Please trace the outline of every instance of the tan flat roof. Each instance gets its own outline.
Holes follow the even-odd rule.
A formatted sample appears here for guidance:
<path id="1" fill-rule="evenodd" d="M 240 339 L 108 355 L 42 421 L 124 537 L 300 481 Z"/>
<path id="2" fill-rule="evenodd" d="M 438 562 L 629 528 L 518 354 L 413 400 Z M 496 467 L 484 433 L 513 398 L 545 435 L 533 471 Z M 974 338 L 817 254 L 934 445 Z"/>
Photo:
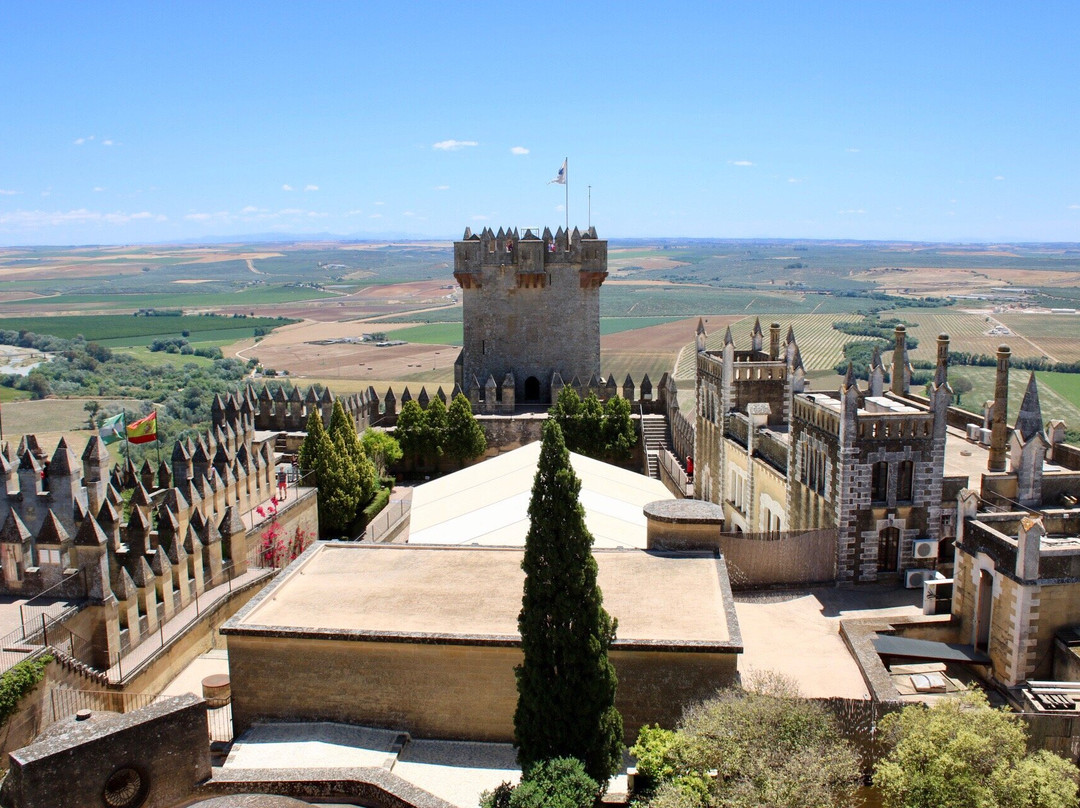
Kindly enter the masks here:
<path id="1" fill-rule="evenodd" d="M 521 604 L 524 574 L 520 568 L 523 552 L 515 548 L 433 548 L 399 545 L 318 544 L 225 627 L 228 634 L 337 635 L 359 639 L 430 639 L 518 642 L 517 619 Z M 605 606 L 618 621 L 618 644 L 741 645 L 723 561 L 709 554 L 664 555 L 633 550 L 611 551 L 595 551 Z"/>

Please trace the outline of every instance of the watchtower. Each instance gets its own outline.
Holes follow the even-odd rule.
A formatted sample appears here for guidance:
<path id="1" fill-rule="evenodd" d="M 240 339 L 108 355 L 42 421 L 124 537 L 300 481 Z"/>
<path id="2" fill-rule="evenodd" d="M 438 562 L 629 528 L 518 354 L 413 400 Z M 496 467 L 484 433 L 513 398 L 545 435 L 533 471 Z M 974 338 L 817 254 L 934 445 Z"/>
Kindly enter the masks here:
<path id="1" fill-rule="evenodd" d="M 521 238 L 517 231 L 484 229 L 479 235 L 466 228 L 463 239 L 454 244 L 454 276 L 462 289 L 464 336 L 463 347 L 455 365 L 455 381 L 465 393 L 486 386 L 490 380 L 500 384 L 512 377 L 516 401 L 525 404 L 551 404 L 552 382 L 557 374 L 563 383 L 571 385 L 576 377 L 584 387 L 600 372 L 599 288 L 607 275 L 607 241 L 599 240 L 593 227 L 583 234 L 576 228 L 569 234 L 561 228 L 553 235 L 547 227 L 539 237 L 529 229 Z"/>

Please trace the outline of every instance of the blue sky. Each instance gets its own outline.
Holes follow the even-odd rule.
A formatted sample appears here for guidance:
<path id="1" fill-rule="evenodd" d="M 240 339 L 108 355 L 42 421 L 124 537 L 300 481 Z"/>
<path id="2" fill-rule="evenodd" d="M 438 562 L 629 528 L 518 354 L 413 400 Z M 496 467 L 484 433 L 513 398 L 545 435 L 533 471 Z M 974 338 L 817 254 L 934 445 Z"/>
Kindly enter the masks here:
<path id="1" fill-rule="evenodd" d="M 570 223 L 585 226 L 587 185 L 592 185 L 592 219 L 602 237 L 771 237 L 1002 241 L 1080 241 L 1080 3 L 491 3 L 6 3 L 0 4 L 0 244 L 128 243 L 269 232 L 459 237 L 464 227 L 556 225 L 562 221 L 563 188 L 546 184 L 569 156 Z"/>

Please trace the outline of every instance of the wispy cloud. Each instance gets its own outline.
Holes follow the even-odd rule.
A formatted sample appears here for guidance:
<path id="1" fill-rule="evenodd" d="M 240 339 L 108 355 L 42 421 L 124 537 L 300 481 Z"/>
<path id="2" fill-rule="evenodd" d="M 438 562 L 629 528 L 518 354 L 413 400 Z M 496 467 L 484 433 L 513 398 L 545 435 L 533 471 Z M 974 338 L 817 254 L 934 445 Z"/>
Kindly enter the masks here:
<path id="1" fill-rule="evenodd" d="M 1001 181 L 1005 180 L 1005 177 L 1001 175 L 997 175 L 992 178 L 996 181 Z"/>
<path id="2" fill-rule="evenodd" d="M 266 212 L 266 211 L 255 206 L 248 205 L 241 209 L 240 214 L 253 214 L 257 213 Z"/>
<path id="3" fill-rule="evenodd" d="M 375 214 L 370 214 L 368 218 L 373 219 L 380 219 L 384 216 L 380 213 L 373 213 Z"/>
<path id="4" fill-rule="evenodd" d="M 102 145 L 107 146 L 111 146 L 116 145 L 114 141 L 111 139 L 106 139 L 102 141 Z"/>
<path id="5" fill-rule="evenodd" d="M 287 184 L 283 184 L 282 186 L 282 190 L 288 192 L 290 192 L 294 190 L 294 189 L 291 185 Z"/>
<path id="6" fill-rule="evenodd" d="M 485 215 L 473 215 L 471 218 L 472 221 L 488 221 L 489 217 Z"/>
<path id="7" fill-rule="evenodd" d="M 858 148 L 850 147 L 845 149 L 845 151 L 849 153 L 859 153 L 860 149 Z"/>
<path id="8" fill-rule="evenodd" d="M 304 191 L 308 192 L 319 191 L 319 186 L 313 184 L 309 184 L 305 186 Z"/>
<path id="9" fill-rule="evenodd" d="M 7 196 L 11 196 L 19 194 L 21 192 L 14 190 L 4 189 L 0 189 L 0 195 Z"/>
<path id="10" fill-rule="evenodd" d="M 104 187 L 99 186 L 95 186 L 93 189 L 94 192 L 102 192 L 105 190 Z"/>
<path id="11" fill-rule="evenodd" d="M 122 211 L 109 212 L 95 211 L 82 208 L 68 211 L 19 210 L 0 214 L 0 227 L 26 229 L 77 224 L 109 224 L 113 225 L 126 224 L 132 221 L 152 219 L 158 221 L 168 220 L 166 216 L 145 211 L 130 213 Z"/>
<path id="12" fill-rule="evenodd" d="M 404 211 L 401 216 L 408 217 L 414 217 L 416 214 L 412 211 Z"/>
<path id="13" fill-rule="evenodd" d="M 789 177 L 787 181 L 789 183 L 801 183 L 803 180 L 800 178 L 793 177 Z"/>
<path id="14" fill-rule="evenodd" d="M 384 206 L 386 202 L 382 201 L 376 201 L 374 204 L 377 206 Z"/>
<path id="15" fill-rule="evenodd" d="M 751 167 L 755 165 L 752 161 L 746 160 L 732 160 L 727 162 L 732 165 L 739 167 Z"/>
<path id="16" fill-rule="evenodd" d="M 469 147 L 474 147 L 478 146 L 478 141 L 466 141 L 450 139 L 448 140 L 440 141 L 433 144 L 432 148 L 437 150 L 448 151 L 454 151 Z"/>
<path id="17" fill-rule="evenodd" d="M 435 186 L 434 190 L 439 191 L 445 191 L 450 189 L 450 185 L 437 185 L 439 186 Z"/>
<path id="18" fill-rule="evenodd" d="M 520 146 L 515 146 L 510 149 L 511 154 L 516 155 L 526 155 L 530 153 L 530 151 L 528 148 Z"/>
<path id="19" fill-rule="evenodd" d="M 1080 204 L 1071 204 L 1067 206 L 1069 209 L 1076 210 L 1080 209 Z"/>
<path id="20" fill-rule="evenodd" d="M 80 137 L 74 140 L 74 145 L 83 145 L 86 143 L 95 139 L 95 135 L 89 135 L 91 136 Z"/>
<path id="21" fill-rule="evenodd" d="M 364 211 L 361 209 L 355 209 L 349 211 L 344 214 L 347 216 L 353 216 L 362 215 Z"/>
<path id="22" fill-rule="evenodd" d="M 838 211 L 839 214 L 844 215 L 853 215 L 851 214 L 860 215 L 867 213 L 864 209 L 846 209 Z"/>

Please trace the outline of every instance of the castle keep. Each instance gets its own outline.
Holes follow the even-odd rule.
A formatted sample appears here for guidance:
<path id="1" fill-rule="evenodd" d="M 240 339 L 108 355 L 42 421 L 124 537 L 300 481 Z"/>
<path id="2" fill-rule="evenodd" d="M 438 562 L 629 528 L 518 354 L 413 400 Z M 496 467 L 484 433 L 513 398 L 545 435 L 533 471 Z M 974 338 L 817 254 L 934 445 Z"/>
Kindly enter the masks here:
<path id="1" fill-rule="evenodd" d="M 587 386 L 600 372 L 599 289 L 607 274 L 607 242 L 597 238 L 594 227 L 582 234 L 577 228 L 568 233 L 561 228 L 553 235 L 547 227 L 540 238 L 528 230 L 520 239 L 517 230 L 493 232 L 488 228 L 475 235 L 467 227 L 462 241 L 454 242 L 454 276 L 462 289 L 464 342 L 455 366 L 455 383 L 472 399 L 486 388 L 500 387 L 504 398 L 510 390 L 517 403 L 548 405 L 554 400 L 553 386 Z"/>

